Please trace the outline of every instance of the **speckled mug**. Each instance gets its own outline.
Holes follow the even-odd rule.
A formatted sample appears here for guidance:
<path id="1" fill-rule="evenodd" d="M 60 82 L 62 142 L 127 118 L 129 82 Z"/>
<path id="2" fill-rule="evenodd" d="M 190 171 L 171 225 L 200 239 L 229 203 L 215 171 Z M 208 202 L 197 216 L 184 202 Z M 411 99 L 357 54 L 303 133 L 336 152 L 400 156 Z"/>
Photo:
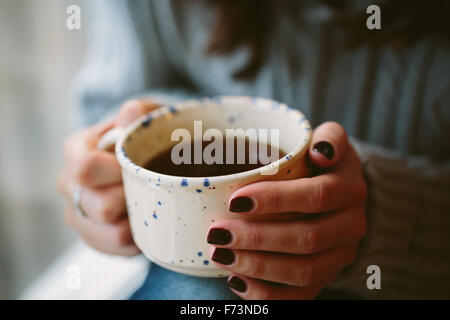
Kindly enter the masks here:
<path id="1" fill-rule="evenodd" d="M 215 266 L 209 259 L 209 246 L 206 241 L 207 231 L 213 221 L 244 217 L 230 212 L 227 205 L 231 194 L 237 189 L 248 184 L 264 180 L 280 180 L 293 179 L 307 176 L 309 172 L 305 157 L 312 136 L 310 124 L 301 112 L 290 108 L 286 105 L 272 100 L 252 97 L 224 96 L 220 97 L 186 101 L 162 107 L 138 119 L 125 129 L 116 129 L 103 137 L 99 144 L 104 148 L 108 141 L 116 142 L 115 152 L 121 166 L 129 219 L 134 240 L 145 256 L 158 265 L 174 271 L 190 275 L 206 277 L 224 277 L 230 273 Z M 288 153 L 283 158 L 267 166 L 252 170 L 228 175 L 209 177 L 185 177 L 165 175 L 147 170 L 143 166 L 148 160 L 178 143 L 171 141 L 171 132 L 178 128 L 185 128 L 193 134 L 193 120 L 203 120 L 203 129 L 216 128 L 224 132 L 228 129 L 279 129 L 280 149 Z M 277 166 L 278 170 L 274 175 L 261 174 L 269 166 Z M 255 219 L 269 219 L 269 216 L 259 216 Z"/>

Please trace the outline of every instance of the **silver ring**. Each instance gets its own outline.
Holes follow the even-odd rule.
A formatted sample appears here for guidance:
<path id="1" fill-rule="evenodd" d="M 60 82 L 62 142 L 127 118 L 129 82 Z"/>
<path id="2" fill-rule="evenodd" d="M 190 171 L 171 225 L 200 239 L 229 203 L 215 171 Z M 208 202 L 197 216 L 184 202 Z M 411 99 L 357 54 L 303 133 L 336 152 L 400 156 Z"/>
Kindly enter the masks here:
<path id="1" fill-rule="evenodd" d="M 86 217 L 86 214 L 81 207 L 81 200 L 82 188 L 80 185 L 76 185 L 73 194 L 73 203 L 75 211 L 78 215 L 82 217 Z"/>

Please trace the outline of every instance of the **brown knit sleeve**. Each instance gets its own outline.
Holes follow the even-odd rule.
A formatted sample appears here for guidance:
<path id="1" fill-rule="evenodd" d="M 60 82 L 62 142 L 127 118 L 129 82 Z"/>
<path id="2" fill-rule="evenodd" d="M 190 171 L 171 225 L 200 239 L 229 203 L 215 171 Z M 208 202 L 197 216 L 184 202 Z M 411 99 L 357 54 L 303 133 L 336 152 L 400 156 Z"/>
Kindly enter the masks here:
<path id="1" fill-rule="evenodd" d="M 429 159 L 406 157 L 384 149 L 365 144 L 353 138 L 352 143 L 363 163 L 365 176 L 368 186 L 368 198 L 367 207 L 368 231 L 366 236 L 360 244 L 356 260 L 349 266 L 343 270 L 330 287 L 349 291 L 361 297 L 372 298 L 406 298 L 450 298 L 450 162 L 436 163 Z M 378 265 L 381 270 L 381 289 L 368 289 L 366 283 L 368 276 L 367 267 L 371 265 Z"/>

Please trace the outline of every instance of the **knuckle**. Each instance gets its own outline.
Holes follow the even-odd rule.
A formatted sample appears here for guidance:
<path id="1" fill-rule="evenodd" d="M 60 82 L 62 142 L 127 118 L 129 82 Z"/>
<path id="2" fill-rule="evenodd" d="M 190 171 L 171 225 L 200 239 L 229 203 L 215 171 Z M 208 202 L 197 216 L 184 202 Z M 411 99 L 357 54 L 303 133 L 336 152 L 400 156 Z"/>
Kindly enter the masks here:
<path id="1" fill-rule="evenodd" d="M 122 226 L 117 226 L 114 230 L 112 237 L 112 243 L 114 246 L 121 247 L 128 245 L 130 241 L 130 235 L 128 231 L 125 227 L 121 225 Z"/>
<path id="2" fill-rule="evenodd" d="M 275 189 L 273 188 L 268 192 L 267 191 L 266 196 L 267 202 L 270 208 L 280 208 L 280 207 L 282 204 L 282 198 L 279 189 Z"/>
<path id="3" fill-rule="evenodd" d="M 301 244 L 300 242 L 299 249 L 299 253 L 303 253 L 310 254 L 315 252 L 318 251 L 319 247 L 320 236 L 318 231 L 313 229 L 311 229 L 306 232 L 305 232 L 304 236 L 300 238 Z"/>
<path id="4" fill-rule="evenodd" d="M 321 182 L 316 184 L 315 189 L 311 194 L 311 203 L 312 207 L 317 209 L 318 210 L 323 210 L 326 208 L 329 201 L 331 190 L 330 184 L 324 183 L 325 182 Z"/>
<path id="5" fill-rule="evenodd" d="M 80 159 L 78 163 L 74 169 L 75 173 L 75 179 L 81 184 L 89 184 L 91 180 L 97 164 L 99 160 L 99 155 L 95 152 L 91 152 L 86 155 Z"/>
<path id="6" fill-rule="evenodd" d="M 297 268 L 297 272 L 295 282 L 296 285 L 301 286 L 308 286 L 314 283 L 317 277 L 317 269 L 313 263 L 310 263 L 306 265 L 302 264 Z"/>
<path id="7" fill-rule="evenodd" d="M 265 264 L 260 260 L 262 259 L 251 259 L 252 261 L 246 259 L 246 260 L 241 266 L 243 273 L 251 277 L 257 277 L 263 275 L 265 270 Z"/>
<path id="8" fill-rule="evenodd" d="M 257 227 L 249 227 L 247 235 L 247 247 L 250 249 L 257 249 L 261 247 L 263 240 L 262 234 L 261 233 Z"/>
<path id="9" fill-rule="evenodd" d="M 100 207 L 98 211 L 98 216 L 100 221 L 103 222 L 108 223 L 113 222 L 114 214 L 115 209 L 113 203 L 112 205 L 112 201 L 108 201 L 107 199 L 102 198 L 98 201 L 100 202 Z"/>

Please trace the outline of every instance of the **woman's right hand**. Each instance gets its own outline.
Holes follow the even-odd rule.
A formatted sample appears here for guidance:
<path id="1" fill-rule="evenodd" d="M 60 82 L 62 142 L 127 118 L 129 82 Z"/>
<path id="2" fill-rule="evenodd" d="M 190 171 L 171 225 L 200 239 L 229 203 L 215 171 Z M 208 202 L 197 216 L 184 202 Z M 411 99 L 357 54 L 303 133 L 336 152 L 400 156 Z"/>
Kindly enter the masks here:
<path id="1" fill-rule="evenodd" d="M 127 102 L 123 105 L 115 119 L 107 122 L 103 122 L 76 132 L 67 137 L 63 145 L 63 150 L 65 161 L 65 166 L 58 178 L 57 186 L 59 191 L 67 197 L 69 203 L 65 211 L 65 220 L 67 224 L 77 231 L 87 244 L 96 249 L 105 253 L 128 256 L 138 254 L 140 251 L 133 242 L 126 210 L 125 196 L 122 182 L 120 165 L 113 154 L 96 148 L 98 142 L 104 133 L 115 126 L 125 127 L 137 118 L 158 107 L 158 104 L 148 100 L 139 100 L 135 99 Z M 82 186 L 80 205 L 86 216 L 77 215 L 72 202 L 73 194 L 77 185 Z"/>

